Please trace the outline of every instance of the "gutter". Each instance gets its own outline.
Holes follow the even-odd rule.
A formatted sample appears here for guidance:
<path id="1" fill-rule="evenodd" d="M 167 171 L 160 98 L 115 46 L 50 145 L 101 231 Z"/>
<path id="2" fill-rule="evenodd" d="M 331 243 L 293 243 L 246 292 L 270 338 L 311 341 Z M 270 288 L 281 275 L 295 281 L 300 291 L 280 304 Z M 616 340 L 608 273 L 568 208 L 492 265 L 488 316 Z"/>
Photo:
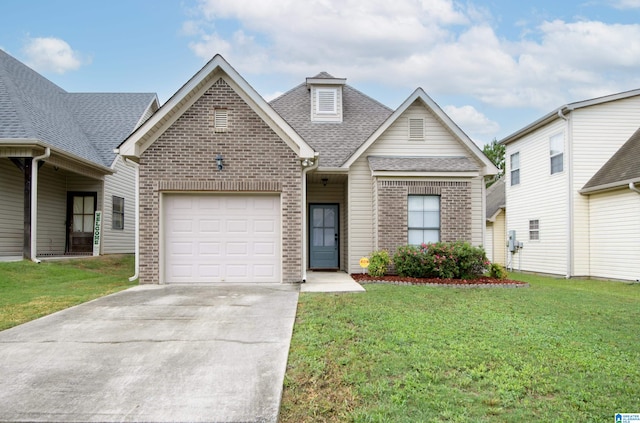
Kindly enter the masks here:
<path id="1" fill-rule="evenodd" d="M 306 283 L 307 277 L 307 256 L 308 252 L 307 249 L 307 208 L 306 204 L 307 202 L 307 173 L 319 167 L 319 153 L 315 152 L 313 159 L 304 159 L 301 163 L 303 167 L 302 174 L 302 248 L 302 283 Z M 305 163 L 309 163 L 306 166 Z"/>
<path id="2" fill-rule="evenodd" d="M 126 165 L 133 167 L 135 175 L 134 178 L 134 219 L 135 223 L 134 238 L 134 258 L 135 262 L 134 273 L 135 274 L 128 279 L 131 283 L 139 278 L 139 219 L 140 215 L 139 210 L 139 165 L 131 160 L 123 157 Z"/>
<path id="3" fill-rule="evenodd" d="M 640 194 L 640 189 L 636 188 L 634 182 L 630 182 L 628 186 L 629 186 L 629 189 L 636 192 Z"/>
<path id="4" fill-rule="evenodd" d="M 31 211 L 30 234 L 30 259 L 36 263 L 42 262 L 36 258 L 37 252 L 37 198 L 38 190 L 37 192 L 38 184 L 38 161 L 43 160 L 50 157 L 51 150 L 47 146 L 43 155 L 37 156 L 32 158 L 31 177 Z"/>

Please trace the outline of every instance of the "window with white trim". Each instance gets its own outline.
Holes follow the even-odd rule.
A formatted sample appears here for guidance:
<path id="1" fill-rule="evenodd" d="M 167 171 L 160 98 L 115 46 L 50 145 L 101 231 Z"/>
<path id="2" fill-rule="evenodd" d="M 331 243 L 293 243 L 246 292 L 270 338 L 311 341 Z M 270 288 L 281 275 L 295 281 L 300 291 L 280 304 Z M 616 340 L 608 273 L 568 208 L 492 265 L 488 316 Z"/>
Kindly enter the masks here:
<path id="1" fill-rule="evenodd" d="M 424 118 L 408 118 L 409 140 L 424 140 L 425 135 L 424 124 Z"/>
<path id="2" fill-rule="evenodd" d="M 216 132 L 223 132 L 227 131 L 228 127 L 228 109 L 220 108 L 216 108 L 214 111 L 214 127 Z"/>
<path id="3" fill-rule="evenodd" d="M 563 163 L 564 141 L 564 133 L 559 133 L 549 138 L 550 154 L 550 173 L 552 174 L 559 173 L 563 171 Z"/>
<path id="4" fill-rule="evenodd" d="M 325 89 L 317 88 L 316 91 L 316 114 L 337 114 L 337 89 Z"/>
<path id="5" fill-rule="evenodd" d="M 116 196 L 112 196 L 112 229 L 117 230 L 124 230 L 124 198 Z"/>
<path id="6" fill-rule="evenodd" d="M 539 240 L 540 238 L 540 231 L 539 220 L 535 219 L 537 220 L 529 220 L 529 240 Z"/>
<path id="7" fill-rule="evenodd" d="M 408 195 L 408 244 L 417 245 L 440 242 L 440 196 L 434 195 Z"/>
<path id="8" fill-rule="evenodd" d="M 510 186 L 518 185 L 520 182 L 520 167 L 519 152 L 517 152 L 510 155 Z"/>

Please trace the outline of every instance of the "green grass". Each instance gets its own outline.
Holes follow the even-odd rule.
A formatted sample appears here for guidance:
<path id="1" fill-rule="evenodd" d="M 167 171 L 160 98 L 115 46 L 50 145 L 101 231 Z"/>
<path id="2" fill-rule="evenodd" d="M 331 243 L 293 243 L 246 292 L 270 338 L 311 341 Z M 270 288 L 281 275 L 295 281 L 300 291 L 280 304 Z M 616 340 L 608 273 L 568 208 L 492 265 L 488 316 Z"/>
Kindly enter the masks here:
<path id="1" fill-rule="evenodd" d="M 35 263 L 28 261 L 9 263 L 0 263 L 0 331 L 51 313 L 136 285 L 137 282 L 130 283 L 127 278 L 133 274 L 133 256 L 117 255 L 49 262 Z"/>
<path id="2" fill-rule="evenodd" d="M 367 294 L 349 295 L 301 294 L 291 347 L 280 416 L 281 422 L 560 422 L 577 421 L 594 422 L 613 421 L 614 412 L 640 412 L 640 286 L 614 282 L 555 279 L 537 276 L 516 274 L 512 278 L 530 282 L 530 288 L 506 289 L 465 289 L 386 285 L 366 285 Z"/>

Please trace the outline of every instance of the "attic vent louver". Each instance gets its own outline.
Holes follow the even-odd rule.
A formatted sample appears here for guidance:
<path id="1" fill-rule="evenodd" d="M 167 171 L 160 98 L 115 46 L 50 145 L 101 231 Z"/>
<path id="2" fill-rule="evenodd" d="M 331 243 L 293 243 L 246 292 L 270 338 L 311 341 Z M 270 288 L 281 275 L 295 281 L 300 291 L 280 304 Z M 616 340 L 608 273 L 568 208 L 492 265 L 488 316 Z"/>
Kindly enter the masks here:
<path id="1" fill-rule="evenodd" d="M 337 113 L 337 89 L 317 89 L 317 113 L 333 114 Z"/>
<path id="2" fill-rule="evenodd" d="M 215 109 L 214 114 L 214 124 L 215 132 L 226 132 L 228 128 L 228 109 Z"/>
<path id="3" fill-rule="evenodd" d="M 424 140 L 424 118 L 408 118 L 409 130 L 409 140 Z"/>

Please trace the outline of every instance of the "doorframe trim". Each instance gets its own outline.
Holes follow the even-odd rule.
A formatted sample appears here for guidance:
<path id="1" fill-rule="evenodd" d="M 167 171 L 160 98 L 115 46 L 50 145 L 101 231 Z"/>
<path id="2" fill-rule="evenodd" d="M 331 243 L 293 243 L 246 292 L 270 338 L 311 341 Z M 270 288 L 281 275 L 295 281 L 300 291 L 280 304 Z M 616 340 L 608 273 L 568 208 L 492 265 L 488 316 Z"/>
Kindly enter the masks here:
<path id="1" fill-rule="evenodd" d="M 341 260 L 341 231 L 340 218 L 341 214 L 340 207 L 340 203 L 334 202 L 309 202 L 307 208 L 307 230 L 309 235 L 307 241 L 307 261 L 306 265 L 309 270 L 340 270 Z M 314 206 L 335 206 L 337 210 L 336 222 L 338 238 L 337 243 L 337 266 L 334 268 L 315 268 L 311 267 L 311 242 L 312 224 L 311 207 Z"/>
<path id="2" fill-rule="evenodd" d="M 71 222 L 73 215 L 73 200 L 72 200 L 74 196 L 94 196 L 94 220 L 95 218 L 95 211 L 98 211 L 97 206 L 98 192 L 94 191 L 67 191 L 67 196 L 66 201 L 67 205 L 66 209 L 65 230 L 65 253 L 73 253 L 70 250 L 71 247 L 70 242 L 70 238 Z"/>

